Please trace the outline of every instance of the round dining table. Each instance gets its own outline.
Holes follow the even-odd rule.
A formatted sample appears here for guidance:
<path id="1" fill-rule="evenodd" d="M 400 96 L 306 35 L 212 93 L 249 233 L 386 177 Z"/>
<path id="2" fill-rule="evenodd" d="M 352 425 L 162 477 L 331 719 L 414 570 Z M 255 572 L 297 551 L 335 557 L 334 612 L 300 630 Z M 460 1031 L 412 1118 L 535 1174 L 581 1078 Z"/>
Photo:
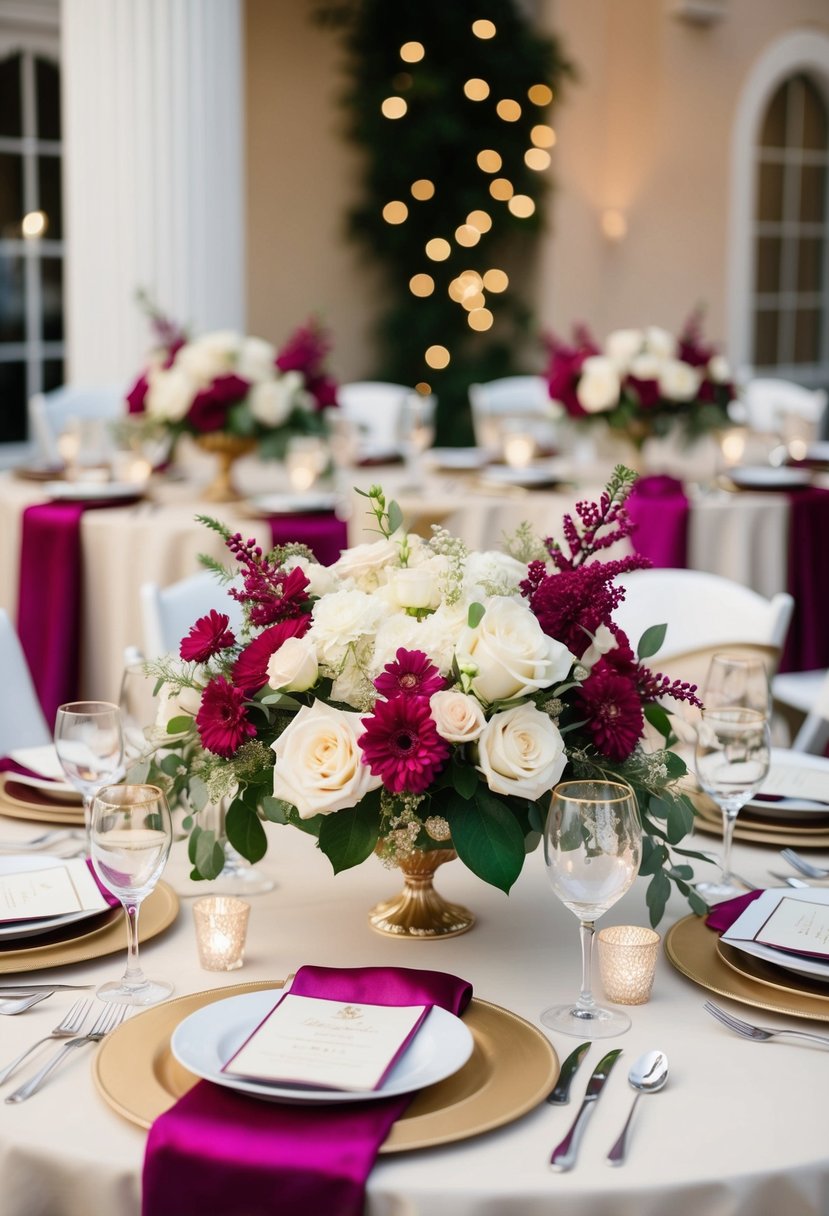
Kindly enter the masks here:
<path id="1" fill-rule="evenodd" d="M 788 1040 L 759 1043 L 742 1039 L 712 1019 L 702 1007 L 710 993 L 681 974 L 662 955 L 649 1003 L 628 1008 L 633 1026 L 617 1038 L 593 1043 L 573 1082 L 570 1104 L 556 1107 L 538 1099 L 532 1109 L 491 1130 L 431 1147 L 380 1155 L 368 1179 L 366 1216 L 722 1216 L 822 1216 L 829 1210 L 829 1160 L 825 1116 L 829 1050 Z M 172 980 L 176 996 L 253 981 L 281 981 L 305 964 L 342 967 L 374 965 L 437 969 L 469 980 L 478 999 L 512 1012 L 547 1037 L 560 1061 L 576 1047 L 580 1039 L 542 1030 L 538 1015 L 547 1006 L 576 996 L 580 975 L 577 922 L 552 894 L 540 850 L 530 855 L 509 897 L 483 884 L 457 861 L 442 867 L 435 884 L 444 896 L 467 905 L 478 918 L 470 933 L 441 940 L 402 940 L 381 936 L 370 929 L 367 914 L 374 902 L 397 893 L 401 876 L 373 859 L 336 877 L 310 837 L 291 828 L 268 825 L 269 851 L 260 866 L 275 883 L 269 893 L 252 896 L 245 966 L 232 974 L 203 971 L 197 958 L 191 902 L 204 888 L 189 880 L 183 842 L 176 843 L 164 877 L 182 901 L 176 922 L 141 950 L 146 972 Z M 94 1084 L 92 1048 L 83 1048 L 57 1069 L 40 1092 L 19 1106 L 0 1103 L 0 1213 L 4 1216 L 139 1216 L 146 1132 L 115 1110 Z M 612 1169 L 605 1159 L 628 1114 L 633 1096 L 626 1074 L 637 1057 L 654 1048 L 666 1053 L 670 1071 L 665 1089 L 638 1102 L 627 1162 Z M 575 1168 L 554 1174 L 547 1162 L 578 1111 L 590 1073 L 607 1050 L 622 1050 L 585 1132 Z M 0 1065 L 57 1024 L 78 993 L 61 991 L 23 1015 L 0 1018 Z M 94 985 L 119 975 L 125 959 L 117 954 L 35 974 L 30 979 Z M 767 869 L 782 865 L 772 850 L 740 843 L 735 850 L 735 869 L 747 882 L 768 883 Z M 730 1011 L 768 1025 L 829 1031 L 829 1023 L 804 1021 L 715 996 Z M 647 924 L 642 878 L 600 923 Z M 523 1067 L 508 1035 L 489 1064 L 502 1070 Z M 160 1045 L 150 1040 L 130 1068 L 160 1069 Z M 32 824 L 0 818 L 4 840 L 32 835 Z M 660 929 L 664 932 L 689 910 L 675 895 Z M 134 1013 L 123 1029 L 139 1035 L 150 1013 Z M 716 850 L 718 841 L 699 836 L 697 845 Z"/>

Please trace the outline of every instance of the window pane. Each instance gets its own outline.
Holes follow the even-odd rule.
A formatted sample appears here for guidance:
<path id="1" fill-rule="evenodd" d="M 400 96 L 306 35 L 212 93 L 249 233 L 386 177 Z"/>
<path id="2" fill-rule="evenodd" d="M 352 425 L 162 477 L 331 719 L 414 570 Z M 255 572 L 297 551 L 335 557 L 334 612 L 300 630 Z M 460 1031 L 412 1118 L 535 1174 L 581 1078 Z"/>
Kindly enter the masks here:
<path id="1" fill-rule="evenodd" d="M 64 367 L 63 360 L 50 359 L 43 362 L 42 369 L 42 388 L 44 392 L 48 392 L 63 385 L 64 381 Z"/>
<path id="2" fill-rule="evenodd" d="M 40 139 L 51 140 L 61 140 L 59 74 L 57 65 L 53 62 L 42 58 L 35 58 L 37 117 L 37 134 Z"/>
<path id="3" fill-rule="evenodd" d="M 23 257 L 3 254 L 0 258 L 0 342 L 19 342 L 25 340 L 24 264 Z"/>
<path id="4" fill-rule="evenodd" d="M 27 438 L 26 404 L 26 375 L 25 364 L 21 362 L 0 362 L 0 443 L 21 442 Z"/>
<path id="5" fill-rule="evenodd" d="M 782 221 L 783 207 L 783 164 L 760 163 L 759 168 L 759 184 L 757 206 L 757 219 L 761 221 Z"/>
<path id="6" fill-rule="evenodd" d="M 757 259 L 756 290 L 761 293 L 778 292 L 780 288 L 780 265 L 782 245 L 782 240 L 777 237 L 762 237 L 758 239 Z"/>
<path id="7" fill-rule="evenodd" d="M 804 77 L 803 82 L 804 127 L 803 134 L 803 147 L 810 150 L 826 150 L 829 140 L 829 133 L 827 129 L 827 112 L 826 105 L 819 91 L 811 81 Z"/>
<path id="8" fill-rule="evenodd" d="M 758 310 L 755 315 L 754 351 L 753 362 L 760 366 L 769 366 L 776 365 L 778 361 L 777 357 L 779 313 L 775 310 Z"/>
<path id="9" fill-rule="evenodd" d="M 42 335 L 44 340 L 59 341 L 63 339 L 63 311 L 62 288 L 63 263 L 61 258 L 43 257 L 41 262 L 42 308 Z"/>
<path id="10" fill-rule="evenodd" d="M 61 169 L 60 157 L 53 156 L 40 156 L 38 160 L 39 192 L 39 206 L 48 216 L 48 227 L 45 235 L 50 239 L 62 240 Z"/>
<path id="11" fill-rule="evenodd" d="M 824 241 L 820 238 L 802 238 L 799 243 L 798 254 L 798 268 L 797 291 L 802 292 L 821 292 L 823 281 Z"/>
<path id="12" fill-rule="evenodd" d="M 22 158 L 10 153 L 0 153 L 0 237 L 19 238 L 21 234 L 20 227 L 22 216 Z"/>
<path id="13" fill-rule="evenodd" d="M 821 313 L 819 309 L 802 309 L 797 311 L 795 319 L 794 362 L 798 364 L 818 363 L 820 359 L 820 331 Z"/>
<path id="14" fill-rule="evenodd" d="M 801 171 L 800 219 L 805 222 L 820 222 L 824 221 L 825 202 L 826 170 L 825 166 L 803 165 Z"/>
<path id="15" fill-rule="evenodd" d="M 8 137 L 20 137 L 22 133 L 21 74 L 21 55 L 15 54 L 0 61 L 0 135 Z"/>
<path id="16" fill-rule="evenodd" d="M 761 132 L 760 143 L 762 147 L 770 147 L 781 148 L 785 146 L 786 123 L 786 103 L 790 84 L 786 83 L 778 89 L 768 107 Z"/>

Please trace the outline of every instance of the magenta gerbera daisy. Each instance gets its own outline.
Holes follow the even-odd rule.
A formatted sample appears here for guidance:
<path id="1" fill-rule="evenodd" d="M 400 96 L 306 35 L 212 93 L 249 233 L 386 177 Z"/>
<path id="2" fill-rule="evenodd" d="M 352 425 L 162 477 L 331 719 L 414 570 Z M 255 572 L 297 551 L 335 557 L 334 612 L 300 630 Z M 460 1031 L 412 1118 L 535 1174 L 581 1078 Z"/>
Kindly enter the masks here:
<path id="1" fill-rule="evenodd" d="M 235 642 L 235 636 L 229 628 L 229 616 L 211 609 L 208 614 L 198 619 L 180 645 L 180 657 L 186 661 L 205 662 L 224 649 L 233 646 Z"/>
<path id="2" fill-rule="evenodd" d="M 196 725 L 205 749 L 223 757 L 231 757 L 244 741 L 256 736 L 256 728 L 248 719 L 244 706 L 244 694 L 221 675 L 211 680 L 202 695 L 200 708 L 196 717 Z"/>
<path id="3" fill-rule="evenodd" d="M 359 739 L 364 761 L 374 776 L 380 776 L 387 789 L 394 793 L 423 793 L 443 767 L 451 751 L 451 745 L 439 735 L 426 697 L 398 696 L 389 701 L 377 700 L 371 716 L 361 719 L 366 731 Z"/>
<path id="4" fill-rule="evenodd" d="M 426 654 L 418 650 L 411 651 L 401 647 L 396 651 L 396 660 L 386 664 L 383 671 L 374 681 L 375 688 L 385 697 L 390 699 L 399 696 L 421 696 L 427 698 L 445 687 L 445 680 Z"/>
<path id="5" fill-rule="evenodd" d="M 587 727 L 599 752 L 610 759 L 617 761 L 625 760 L 633 751 L 642 734 L 644 723 L 642 708 L 635 684 L 610 668 L 597 665 L 583 685 L 577 698 L 577 710 L 587 718 Z"/>

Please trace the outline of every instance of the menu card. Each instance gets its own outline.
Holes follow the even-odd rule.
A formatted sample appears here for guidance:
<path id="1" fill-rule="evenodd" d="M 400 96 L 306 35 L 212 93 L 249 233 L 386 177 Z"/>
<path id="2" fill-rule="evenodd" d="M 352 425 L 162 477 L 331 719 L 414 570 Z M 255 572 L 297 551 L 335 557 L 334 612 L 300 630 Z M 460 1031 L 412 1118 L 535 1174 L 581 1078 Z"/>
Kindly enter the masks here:
<path id="1" fill-rule="evenodd" d="M 754 936 L 754 941 L 786 952 L 829 960 L 829 906 L 784 896 Z"/>
<path id="2" fill-rule="evenodd" d="M 802 767 L 796 764 L 772 763 L 767 777 L 761 787 L 761 794 L 777 797 L 799 798 L 821 802 L 829 802 L 829 780 L 825 769 Z"/>
<path id="3" fill-rule="evenodd" d="M 289 1085 L 311 1086 L 349 1091 L 371 1091 L 379 1087 L 414 1036 L 428 1013 L 428 1006 L 385 1006 L 352 1003 L 287 993 L 222 1070 L 232 1075 Z"/>
<path id="4" fill-rule="evenodd" d="M 42 919 L 84 911 L 106 911 L 109 906 L 84 859 L 72 859 L 61 864 L 44 868 L 33 868 L 0 875 L 0 924 Z"/>

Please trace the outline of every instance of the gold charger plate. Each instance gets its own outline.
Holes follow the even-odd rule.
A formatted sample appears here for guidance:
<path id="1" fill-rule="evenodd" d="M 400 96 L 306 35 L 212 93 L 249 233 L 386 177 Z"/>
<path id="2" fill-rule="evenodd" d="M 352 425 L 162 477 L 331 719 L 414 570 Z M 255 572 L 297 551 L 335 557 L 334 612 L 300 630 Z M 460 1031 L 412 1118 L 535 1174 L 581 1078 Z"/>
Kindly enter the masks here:
<path id="1" fill-rule="evenodd" d="M 0 814 L 8 817 L 67 826 L 84 826 L 84 812 L 82 803 L 76 795 L 57 798 L 50 798 L 48 794 L 26 786 L 15 780 L 15 774 L 3 772 L 0 776 Z"/>
<path id="2" fill-rule="evenodd" d="M 734 831 L 734 838 L 749 843 L 762 843 L 780 846 L 824 848 L 829 847 L 829 825 L 820 828 L 790 824 L 786 826 L 766 826 L 755 820 L 747 820 L 738 816 Z M 722 820 L 698 811 L 695 820 L 695 826 L 700 832 L 722 837 Z"/>
<path id="3" fill-rule="evenodd" d="M 24 948 L 0 951 L 0 974 L 26 972 L 67 965 L 90 960 L 126 949 L 126 931 L 123 912 L 119 907 L 105 923 L 75 936 L 67 936 L 60 940 L 53 940 Z M 175 921 L 179 908 L 178 895 L 162 881 L 142 904 L 139 922 L 139 936 L 141 944 L 160 934 Z"/>
<path id="4" fill-rule="evenodd" d="M 790 972 L 765 960 L 737 949 L 720 938 L 717 943 L 717 953 L 724 963 L 735 971 L 759 983 L 780 991 L 797 995 L 805 994 L 818 999 L 829 1002 L 829 985 L 818 978 L 799 973 Z"/>
<path id="5" fill-rule="evenodd" d="M 666 934 L 664 946 L 666 955 L 674 967 L 697 984 L 720 995 L 751 1006 L 797 1017 L 829 1022 L 829 1005 L 824 998 L 812 996 L 803 992 L 781 991 L 776 993 L 773 989 L 727 966 L 718 953 L 719 936 L 706 926 L 704 920 L 692 914 L 675 923 Z"/>
<path id="6" fill-rule="evenodd" d="M 462 1018 L 475 1039 L 470 1060 L 454 1075 L 419 1092 L 393 1128 L 379 1152 L 384 1154 L 439 1145 L 482 1133 L 510 1122 L 529 1112 L 548 1095 L 558 1076 L 560 1061 L 546 1037 L 527 1021 L 496 1005 L 475 998 Z M 199 1080 L 175 1060 L 170 1049 L 171 1034 L 183 1019 L 207 1004 L 243 993 L 282 986 L 281 982 L 261 981 L 184 996 L 136 1015 L 104 1040 L 94 1060 L 94 1079 L 103 1098 L 126 1119 L 146 1129 L 173 1104 Z"/>

